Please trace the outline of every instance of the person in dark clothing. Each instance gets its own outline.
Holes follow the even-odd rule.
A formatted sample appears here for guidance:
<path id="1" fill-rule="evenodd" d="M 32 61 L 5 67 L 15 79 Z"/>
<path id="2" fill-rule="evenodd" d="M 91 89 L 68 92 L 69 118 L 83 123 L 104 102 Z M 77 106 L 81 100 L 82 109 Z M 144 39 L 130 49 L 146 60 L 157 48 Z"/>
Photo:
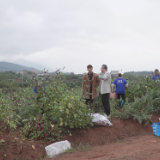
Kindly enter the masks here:
<path id="1" fill-rule="evenodd" d="M 99 79 L 97 74 L 93 72 L 93 67 L 92 65 L 88 65 L 87 67 L 88 73 L 83 76 L 82 85 L 83 97 L 86 101 L 87 106 L 88 104 L 92 104 L 94 100 L 98 95 L 96 88 L 98 87 L 100 83 L 100 79 Z"/>

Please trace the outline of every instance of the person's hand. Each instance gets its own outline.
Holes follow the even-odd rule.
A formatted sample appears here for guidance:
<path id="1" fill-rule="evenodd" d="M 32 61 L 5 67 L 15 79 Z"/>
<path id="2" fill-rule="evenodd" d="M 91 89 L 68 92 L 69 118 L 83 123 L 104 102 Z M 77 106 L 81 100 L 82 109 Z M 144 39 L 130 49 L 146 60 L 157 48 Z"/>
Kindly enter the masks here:
<path id="1" fill-rule="evenodd" d="M 95 75 L 97 78 L 99 76 L 96 72 Z"/>

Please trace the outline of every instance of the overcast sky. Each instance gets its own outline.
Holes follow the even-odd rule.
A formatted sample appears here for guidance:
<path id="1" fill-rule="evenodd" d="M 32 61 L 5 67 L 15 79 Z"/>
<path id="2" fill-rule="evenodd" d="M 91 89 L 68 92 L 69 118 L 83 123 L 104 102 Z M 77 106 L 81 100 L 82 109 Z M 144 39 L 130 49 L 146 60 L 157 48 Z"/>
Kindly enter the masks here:
<path id="1" fill-rule="evenodd" d="M 72 71 L 76 73 L 81 73 L 86 72 L 86 66 L 89 64 L 93 64 L 95 72 L 99 72 L 100 68 L 103 63 L 108 65 L 109 71 L 114 70 L 132 71 L 149 70 L 153 70 L 160 67 L 160 62 L 160 4 L 160 0 L 20 0 L 0 0 L 0 61 L 5 61 L 12 62 L 38 68 L 46 66 L 46 68 L 51 69 L 66 67 L 66 71 Z"/>

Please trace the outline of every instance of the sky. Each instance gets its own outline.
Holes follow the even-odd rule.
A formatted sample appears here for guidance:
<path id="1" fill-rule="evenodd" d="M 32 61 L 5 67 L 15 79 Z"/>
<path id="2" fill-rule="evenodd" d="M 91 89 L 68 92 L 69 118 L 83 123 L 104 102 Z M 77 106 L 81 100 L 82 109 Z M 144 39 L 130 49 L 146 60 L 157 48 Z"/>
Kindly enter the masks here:
<path id="1" fill-rule="evenodd" d="M 160 0 L 22 0 L 0 0 L 0 61 L 4 61 L 11 62 L 40 69 L 47 68 L 45 69 L 53 70 L 65 67 L 65 71 L 77 73 L 85 73 L 87 64 L 92 64 L 95 72 L 99 72 L 102 64 L 107 64 L 109 71 L 113 70 L 132 71 L 150 71 L 159 68 L 160 48 Z"/>

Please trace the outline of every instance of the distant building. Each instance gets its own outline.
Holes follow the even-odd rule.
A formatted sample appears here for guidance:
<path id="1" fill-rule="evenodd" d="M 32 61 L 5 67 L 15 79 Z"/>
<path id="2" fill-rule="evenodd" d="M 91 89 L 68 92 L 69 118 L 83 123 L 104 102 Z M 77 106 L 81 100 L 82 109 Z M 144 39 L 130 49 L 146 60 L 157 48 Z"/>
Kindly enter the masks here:
<path id="1" fill-rule="evenodd" d="M 117 77 L 119 73 L 119 71 L 117 70 L 112 70 L 110 73 L 112 77 Z"/>
<path id="2" fill-rule="evenodd" d="M 16 74 L 23 74 L 21 75 L 27 74 L 28 71 L 22 70 L 21 71 L 17 71 Z"/>

